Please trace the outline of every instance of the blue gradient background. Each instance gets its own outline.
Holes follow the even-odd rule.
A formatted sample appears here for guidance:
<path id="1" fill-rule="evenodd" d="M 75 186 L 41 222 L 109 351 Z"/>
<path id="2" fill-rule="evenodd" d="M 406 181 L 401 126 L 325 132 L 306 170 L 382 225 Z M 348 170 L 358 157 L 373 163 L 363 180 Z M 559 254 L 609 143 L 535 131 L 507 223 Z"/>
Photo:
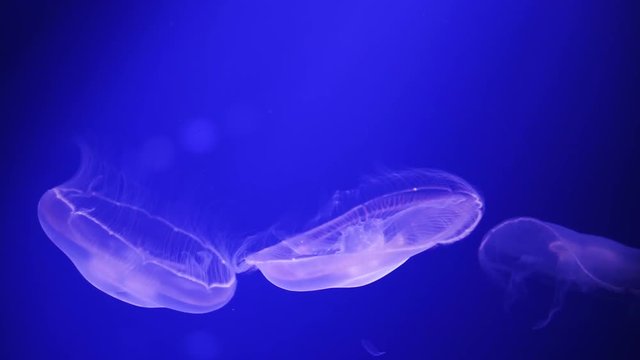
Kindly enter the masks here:
<path id="1" fill-rule="evenodd" d="M 640 306 L 627 298 L 604 294 L 570 294 L 557 318 L 545 329 L 533 332 L 525 314 L 504 312 L 504 294 L 483 275 L 475 255 L 482 235 L 498 222 L 513 216 L 533 216 L 581 231 L 603 235 L 639 248 L 640 152 L 640 7 L 636 1 L 395 1 L 293 1 L 289 2 L 207 1 L 150 3 L 66 1 L 3 2 L 1 74 L 2 237 L 0 252 L 2 359 L 76 359 L 368 359 L 360 339 L 368 339 L 393 359 L 637 359 L 640 355 Z M 432 167 L 456 173 L 475 185 L 486 199 L 486 215 L 475 232 L 459 244 L 422 253 L 379 282 L 357 289 L 294 293 L 275 288 L 256 273 L 241 275 L 235 297 L 224 309 L 205 315 L 189 315 L 162 309 L 140 309 L 112 299 L 89 285 L 39 228 L 35 209 L 40 194 L 70 177 L 80 163 L 75 138 L 86 135 L 118 150 L 135 149 L 156 136 L 172 138 L 189 119 L 210 119 L 217 133 L 214 151 L 204 158 L 176 153 L 172 167 L 154 181 L 152 203 L 193 202 L 193 213 L 178 205 L 170 215 L 181 221 L 201 222 L 210 215 L 212 227 L 230 234 L 253 233 L 276 223 L 298 225 L 315 215 L 334 190 L 352 188 L 362 176 L 387 168 Z"/>

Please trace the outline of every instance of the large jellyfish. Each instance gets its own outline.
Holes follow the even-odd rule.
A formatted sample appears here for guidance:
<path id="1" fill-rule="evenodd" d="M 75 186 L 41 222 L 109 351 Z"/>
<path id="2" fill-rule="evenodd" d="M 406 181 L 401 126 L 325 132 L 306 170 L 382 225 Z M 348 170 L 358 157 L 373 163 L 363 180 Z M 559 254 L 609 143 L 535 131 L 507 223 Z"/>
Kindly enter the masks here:
<path id="1" fill-rule="evenodd" d="M 235 290 L 236 283 L 235 274 L 225 258 L 206 240 L 177 227 L 165 219 L 151 214 L 141 208 L 114 200 L 90 190 L 83 190 L 60 186 L 47 191 L 40 200 L 38 210 L 41 225 L 49 237 L 72 261 L 82 275 L 97 288 L 114 297 L 132 304 L 145 307 L 165 307 L 189 313 L 202 313 L 220 308 L 230 300 Z"/>
<path id="2" fill-rule="evenodd" d="M 236 254 L 229 254 L 209 238 L 180 227 L 171 221 L 106 191 L 95 190 L 95 178 L 89 182 L 76 179 L 47 191 L 40 200 L 38 210 L 40 222 L 47 235 L 70 259 L 86 280 L 109 295 L 128 303 L 144 307 L 163 307 L 190 313 L 202 313 L 215 310 L 225 305 L 233 296 L 236 285 L 236 273 L 257 267 L 273 284 L 288 290 L 305 291 L 337 287 L 352 287 L 365 285 L 383 277 L 414 255 L 439 244 L 448 244 L 461 239 L 471 232 L 481 218 L 482 202 L 473 188 L 461 179 L 443 172 L 428 170 L 412 170 L 382 177 L 357 191 L 344 192 L 339 196 L 341 206 L 346 208 L 311 229 L 284 239 L 271 246 L 249 253 L 245 251 L 252 246 L 244 246 Z"/>
<path id="3" fill-rule="evenodd" d="M 483 205 L 479 196 L 473 188 L 463 180 L 450 174 L 431 170 L 414 170 L 395 174 L 375 180 L 358 193 L 374 194 L 358 198 L 361 203 L 327 222 L 302 233 L 290 237 L 272 246 L 247 256 L 245 262 L 258 268 L 271 283 L 284 289 L 295 291 L 310 291 L 329 288 L 363 286 L 381 278 L 401 265 L 412 256 L 440 244 L 450 244 L 467 236 L 481 219 Z M 386 191 L 382 194 L 378 194 L 381 187 Z"/>
<path id="4" fill-rule="evenodd" d="M 532 218 L 523 217 L 508 220 L 494 227 L 485 237 L 479 249 L 479 259 L 484 269 L 495 279 L 508 287 L 509 291 L 516 292 L 523 288 L 524 281 L 535 280 L 542 282 L 554 282 L 557 286 L 547 318 L 536 325 L 538 328 L 546 325 L 561 306 L 564 294 L 567 290 L 573 288 L 584 291 L 602 289 L 618 292 L 626 292 L 640 296 L 640 250 L 623 245 L 610 239 L 593 235 L 579 233 L 561 226 Z"/>

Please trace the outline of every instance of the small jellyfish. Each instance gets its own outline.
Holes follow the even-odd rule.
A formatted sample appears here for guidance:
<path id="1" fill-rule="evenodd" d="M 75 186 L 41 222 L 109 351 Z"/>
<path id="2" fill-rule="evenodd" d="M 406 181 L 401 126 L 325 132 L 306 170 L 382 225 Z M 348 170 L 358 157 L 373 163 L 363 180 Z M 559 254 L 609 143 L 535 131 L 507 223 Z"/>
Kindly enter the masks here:
<path id="1" fill-rule="evenodd" d="M 535 327 L 539 328 L 546 325 L 561 306 L 564 294 L 568 289 L 575 288 L 584 291 L 603 289 L 618 292 L 628 292 L 640 296 L 640 250 L 623 245 L 610 239 L 593 235 L 579 233 L 564 227 L 532 218 L 523 217 L 508 220 L 496 226 L 485 236 L 479 249 L 479 260 L 486 272 L 499 282 L 508 287 L 509 292 L 518 292 L 522 290 L 524 282 L 528 280 L 550 281 L 556 283 L 556 289 L 550 310 L 546 319 L 538 323 Z M 514 297 L 519 294 L 509 294 Z"/>
<path id="2" fill-rule="evenodd" d="M 462 179 L 440 171 L 428 170 L 411 170 L 376 179 L 357 191 L 346 192 L 355 205 L 336 217 L 311 229 L 285 239 L 274 245 L 248 255 L 245 260 L 246 265 L 257 267 L 270 282 L 281 288 L 292 291 L 311 291 L 330 288 L 359 287 L 373 282 L 388 274 L 413 256 L 440 244 L 450 244 L 467 236 L 481 219 L 483 205 L 480 197 L 474 189 Z"/>
<path id="3" fill-rule="evenodd" d="M 189 313 L 204 313 L 220 308 L 230 300 L 234 293 L 236 284 L 235 275 L 224 256 L 205 240 L 174 225 L 165 219 L 151 214 L 142 208 L 118 201 L 90 189 L 81 189 L 63 185 L 47 191 L 42 197 L 38 205 L 38 214 L 41 225 L 48 236 L 71 260 L 82 275 L 97 288 L 114 297 L 131 304 L 144 307 L 163 307 Z"/>
<path id="4" fill-rule="evenodd" d="M 374 357 L 378 357 L 386 354 L 386 352 L 384 351 L 379 350 L 370 340 L 366 339 L 361 339 L 361 344 L 365 351 L 369 354 Z"/>

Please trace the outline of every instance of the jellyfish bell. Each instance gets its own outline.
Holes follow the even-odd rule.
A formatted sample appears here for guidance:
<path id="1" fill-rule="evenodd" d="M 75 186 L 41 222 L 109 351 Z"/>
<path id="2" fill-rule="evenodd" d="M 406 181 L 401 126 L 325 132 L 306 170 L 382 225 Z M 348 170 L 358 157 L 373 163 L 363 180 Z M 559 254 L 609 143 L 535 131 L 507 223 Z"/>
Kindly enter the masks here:
<path id="1" fill-rule="evenodd" d="M 367 193 L 366 198 L 359 196 L 354 207 L 318 226 L 283 240 L 276 244 L 247 256 L 244 262 L 258 268 L 268 280 L 278 287 L 293 291 L 310 291 L 340 287 L 357 287 L 371 283 L 383 277 L 401 265 L 411 257 L 437 245 L 453 243 L 467 236 L 475 227 L 481 218 L 483 205 L 479 194 L 462 179 L 440 171 L 430 170 L 412 170 L 381 177 L 367 184 L 366 191 L 349 192 L 358 194 Z"/>
<path id="2" fill-rule="evenodd" d="M 121 177 L 115 176 L 103 166 L 98 166 L 84 153 L 82 167 L 73 178 L 61 185 L 46 191 L 38 203 L 38 217 L 43 230 L 55 245 L 65 253 L 85 279 L 102 291 L 116 298 L 131 304 L 144 307 L 163 307 L 189 313 L 202 313 L 215 310 L 225 305 L 233 296 L 236 285 L 235 273 L 229 265 L 230 257 L 212 242 L 202 236 L 175 224 L 165 217 L 159 216 L 136 204 L 131 186 L 126 187 L 121 184 Z"/>
<path id="3" fill-rule="evenodd" d="M 541 221 L 537 219 L 524 217 L 508 220 L 494 227 L 484 238 L 479 250 L 479 260 L 486 271 L 498 278 L 533 276 L 543 276 L 555 280 L 560 279 L 568 281 L 583 289 L 602 288 L 617 291 L 637 292 L 640 288 L 640 250 L 626 246 L 611 239 L 577 232 L 559 225 Z"/>
<path id="4" fill-rule="evenodd" d="M 573 288 L 583 292 L 601 289 L 618 293 L 628 293 L 640 296 L 640 249 L 629 247 L 610 239 L 593 235 L 580 233 L 562 226 L 532 218 L 522 217 L 505 221 L 491 229 L 484 238 L 478 252 L 479 260 L 485 271 L 494 279 L 507 288 L 508 298 L 512 301 L 523 294 L 528 284 L 551 284 L 554 288 L 553 298 L 546 319 L 538 323 L 537 328 L 545 326 L 562 306 L 565 293 Z"/>

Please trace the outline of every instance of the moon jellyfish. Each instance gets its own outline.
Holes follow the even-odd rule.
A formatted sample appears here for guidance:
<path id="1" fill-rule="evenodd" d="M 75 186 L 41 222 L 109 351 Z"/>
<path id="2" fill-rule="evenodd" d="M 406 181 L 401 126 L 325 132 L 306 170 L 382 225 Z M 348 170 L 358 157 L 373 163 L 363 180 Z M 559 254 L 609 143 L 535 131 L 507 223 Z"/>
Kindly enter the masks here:
<path id="1" fill-rule="evenodd" d="M 474 189 L 462 179 L 447 173 L 430 170 L 415 170 L 395 174 L 375 180 L 354 193 L 356 205 L 321 225 L 285 239 L 274 245 L 249 255 L 245 259 L 246 264 L 257 267 L 270 282 L 283 289 L 294 291 L 310 291 L 331 288 L 359 287 L 378 280 L 401 265 L 411 257 L 440 244 L 450 244 L 467 236 L 481 219 L 483 205 L 480 197 Z"/>
<path id="2" fill-rule="evenodd" d="M 473 188 L 461 179 L 447 173 L 429 170 L 415 170 L 381 177 L 354 191 L 339 192 L 334 198 L 336 205 L 328 219 L 317 221 L 314 227 L 271 245 L 256 249 L 253 236 L 244 239 L 235 251 L 227 251 L 230 247 L 210 241 L 216 234 L 199 235 L 137 205 L 122 190 L 112 191 L 104 175 L 88 177 L 86 169 L 72 180 L 45 192 L 38 205 L 38 215 L 42 227 L 52 242 L 67 255 L 84 278 L 97 288 L 117 299 L 141 307 L 163 307 L 189 313 L 202 313 L 215 310 L 225 305 L 235 293 L 236 274 L 256 267 L 275 285 L 287 290 L 308 291 L 336 287 L 353 287 L 366 285 L 388 274 L 412 256 L 440 244 L 453 243 L 468 235 L 480 220 L 482 213 L 482 201 Z"/>
<path id="3" fill-rule="evenodd" d="M 144 307 L 165 307 L 188 313 L 204 313 L 220 308 L 231 299 L 236 287 L 235 274 L 228 265 L 228 260 L 207 241 L 176 226 L 165 219 L 151 214 L 142 208 L 121 202 L 89 189 L 74 188 L 65 185 L 48 190 L 39 201 L 38 212 L 41 225 L 48 236 L 71 260 L 82 275 L 97 288 L 114 297 L 128 303 Z"/>
<path id="4" fill-rule="evenodd" d="M 579 233 L 561 226 L 531 218 L 515 218 L 504 222 L 493 228 L 485 237 L 479 249 L 479 260 L 484 269 L 497 281 L 507 286 L 509 292 L 516 293 L 524 290 L 524 281 L 531 280 L 551 281 L 556 283 L 556 288 L 550 311 L 546 319 L 536 325 L 536 329 L 545 326 L 560 308 L 565 292 L 569 289 L 574 288 L 584 291 L 603 289 L 616 292 L 628 292 L 640 296 L 640 249 L 631 248 L 609 239 L 593 235 Z"/>

